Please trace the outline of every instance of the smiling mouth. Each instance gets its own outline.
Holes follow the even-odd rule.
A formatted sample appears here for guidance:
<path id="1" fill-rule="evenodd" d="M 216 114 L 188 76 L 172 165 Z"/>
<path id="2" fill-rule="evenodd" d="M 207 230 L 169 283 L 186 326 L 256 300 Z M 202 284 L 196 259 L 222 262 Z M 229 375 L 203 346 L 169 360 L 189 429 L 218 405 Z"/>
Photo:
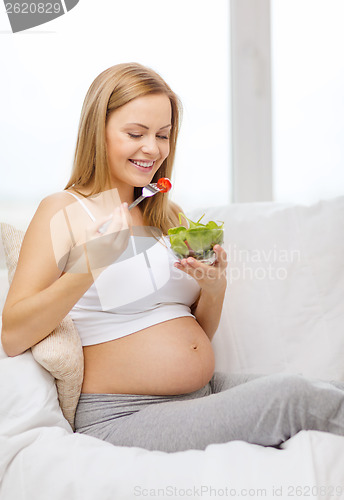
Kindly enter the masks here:
<path id="1" fill-rule="evenodd" d="M 155 161 L 141 161 L 130 159 L 129 160 L 130 162 L 137 166 L 144 168 L 150 168 L 154 166 Z"/>

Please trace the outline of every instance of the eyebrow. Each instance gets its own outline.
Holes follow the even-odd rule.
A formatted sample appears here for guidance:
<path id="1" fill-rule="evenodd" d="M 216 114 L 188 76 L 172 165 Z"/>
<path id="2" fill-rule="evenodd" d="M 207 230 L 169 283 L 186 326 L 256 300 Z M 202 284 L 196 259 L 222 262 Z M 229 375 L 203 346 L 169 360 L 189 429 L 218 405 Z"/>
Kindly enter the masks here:
<path id="1" fill-rule="evenodd" d="M 138 123 L 129 123 L 126 125 L 135 125 L 139 126 L 148 130 L 150 128 L 142 124 Z M 161 130 L 172 126 L 173 125 L 169 124 L 167 125 L 162 127 L 158 130 Z"/>

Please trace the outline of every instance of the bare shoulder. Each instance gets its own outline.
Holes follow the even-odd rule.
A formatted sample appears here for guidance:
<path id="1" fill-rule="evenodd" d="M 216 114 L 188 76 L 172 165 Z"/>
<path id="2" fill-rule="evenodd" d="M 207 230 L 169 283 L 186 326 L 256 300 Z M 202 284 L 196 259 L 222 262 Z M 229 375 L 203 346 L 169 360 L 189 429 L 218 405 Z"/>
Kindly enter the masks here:
<path id="1" fill-rule="evenodd" d="M 38 205 L 25 234 L 24 240 L 29 239 L 31 235 L 38 238 L 38 234 L 34 234 L 38 229 L 40 233 L 40 240 L 43 236 L 43 233 L 40 231 L 46 229 L 47 223 L 49 226 L 51 220 L 54 215 L 66 206 L 76 201 L 72 196 L 64 192 L 57 192 L 47 196 L 42 199 Z"/>
<path id="2" fill-rule="evenodd" d="M 46 288 L 61 275 L 61 271 L 58 267 L 55 249 L 56 245 L 52 236 L 51 225 L 54 218 L 66 206 L 73 202 L 73 197 L 63 192 L 57 192 L 43 198 L 39 204 L 37 209 L 28 227 L 23 239 L 16 271 L 7 298 L 7 304 L 14 303 L 37 292 Z M 68 252 L 70 245 L 70 240 L 61 231 L 61 237 L 55 238 L 59 245 L 61 251 Z"/>
<path id="3" fill-rule="evenodd" d="M 57 211 L 65 206 L 75 202 L 75 198 L 73 197 L 65 191 L 59 191 L 61 192 L 56 192 L 49 195 L 42 199 L 39 205 L 37 210 L 44 211 L 52 212 Z"/>
<path id="4" fill-rule="evenodd" d="M 41 200 L 31 221 L 26 232 L 23 243 L 27 243 L 29 240 L 33 244 L 35 240 L 39 239 L 40 241 L 44 240 L 44 235 L 50 233 L 50 226 L 54 216 L 63 210 L 67 206 L 76 201 L 72 196 L 67 193 L 62 191 L 51 194 Z"/>

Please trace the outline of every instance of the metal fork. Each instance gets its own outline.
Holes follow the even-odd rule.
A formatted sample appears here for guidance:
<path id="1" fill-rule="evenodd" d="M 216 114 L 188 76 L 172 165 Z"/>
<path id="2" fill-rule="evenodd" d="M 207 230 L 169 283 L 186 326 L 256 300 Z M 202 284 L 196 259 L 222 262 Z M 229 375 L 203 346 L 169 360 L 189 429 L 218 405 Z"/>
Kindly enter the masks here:
<path id="1" fill-rule="evenodd" d="M 145 186 L 142 189 L 142 195 L 135 200 L 128 208 L 130 210 L 137 205 L 144 199 L 148 197 L 150 197 L 160 192 L 160 190 L 157 186 L 157 183 L 152 183 Z"/>
<path id="2" fill-rule="evenodd" d="M 160 190 L 157 186 L 157 183 L 152 183 L 145 186 L 142 189 L 142 195 L 135 200 L 134 201 L 128 208 L 128 210 L 130 210 L 137 205 L 144 199 L 148 197 L 150 197 L 160 192 Z M 111 218 L 110 220 L 104 223 L 98 230 L 98 232 L 102 234 L 105 233 L 110 224 L 112 220 Z"/>

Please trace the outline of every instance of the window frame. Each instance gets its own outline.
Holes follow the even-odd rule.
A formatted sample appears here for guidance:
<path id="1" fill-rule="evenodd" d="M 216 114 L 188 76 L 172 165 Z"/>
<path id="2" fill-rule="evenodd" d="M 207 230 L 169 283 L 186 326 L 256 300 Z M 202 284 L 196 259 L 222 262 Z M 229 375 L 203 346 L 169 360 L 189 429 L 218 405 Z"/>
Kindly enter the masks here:
<path id="1" fill-rule="evenodd" d="M 232 202 L 246 202 L 273 201 L 272 126 L 271 62 L 270 0 L 230 0 L 231 76 L 232 163 Z"/>

